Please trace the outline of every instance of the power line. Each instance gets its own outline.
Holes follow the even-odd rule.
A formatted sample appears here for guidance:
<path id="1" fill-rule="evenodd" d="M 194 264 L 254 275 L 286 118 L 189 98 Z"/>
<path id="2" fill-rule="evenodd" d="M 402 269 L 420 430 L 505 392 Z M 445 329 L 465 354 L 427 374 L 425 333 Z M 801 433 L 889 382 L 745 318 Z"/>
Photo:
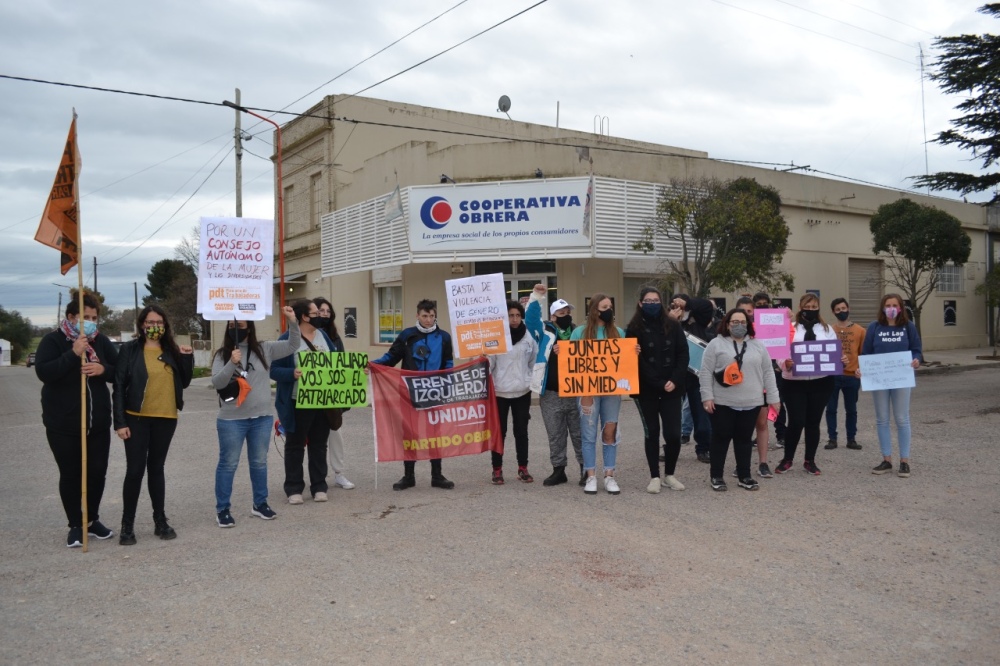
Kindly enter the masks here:
<path id="1" fill-rule="evenodd" d="M 912 48 L 914 44 L 902 41 L 874 31 L 853 24 L 794 4 L 785 0 L 774 0 L 774 1 L 814 15 L 873 35 Z"/>
<path id="2" fill-rule="evenodd" d="M 904 22 L 887 15 L 875 11 L 860 5 L 844 0 L 840 0 L 842 3 L 870 13 L 885 19 L 926 34 L 930 36 L 935 36 L 935 34 L 913 25 Z"/>

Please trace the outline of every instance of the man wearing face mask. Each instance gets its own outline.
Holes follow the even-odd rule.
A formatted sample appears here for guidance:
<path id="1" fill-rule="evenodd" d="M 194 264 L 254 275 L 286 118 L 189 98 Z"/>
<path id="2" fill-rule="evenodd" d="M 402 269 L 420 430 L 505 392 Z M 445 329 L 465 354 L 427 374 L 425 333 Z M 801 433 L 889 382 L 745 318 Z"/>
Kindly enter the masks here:
<path id="1" fill-rule="evenodd" d="M 860 378 L 856 377 L 856 372 L 859 366 L 858 359 L 862 349 L 866 330 L 851 320 L 848 301 L 843 297 L 832 300 L 831 309 L 836 319 L 832 325 L 842 344 L 844 370 L 842 375 L 834 377 L 834 387 L 826 409 L 826 420 L 829 438 L 824 448 L 830 450 L 838 448 L 837 425 L 838 398 L 841 391 L 844 397 L 845 425 L 848 449 L 861 450 L 862 446 L 856 442 L 857 426 L 857 404 L 860 388 Z"/>
<path id="2" fill-rule="evenodd" d="M 56 329 L 42 338 L 36 352 L 35 373 L 43 383 L 41 394 L 42 416 L 49 445 L 60 471 L 59 492 L 69 526 L 67 547 L 82 547 L 83 529 L 81 502 L 82 492 L 81 401 L 80 374 L 87 376 L 87 478 L 88 534 L 102 540 L 113 536 L 113 532 L 99 521 L 99 509 L 104 490 L 111 440 L 111 395 L 107 384 L 113 383 L 118 354 L 109 338 L 99 332 L 97 326 L 99 303 L 91 294 L 84 294 L 84 313 L 80 315 L 78 299 L 72 299 L 65 311 L 65 318 Z"/>

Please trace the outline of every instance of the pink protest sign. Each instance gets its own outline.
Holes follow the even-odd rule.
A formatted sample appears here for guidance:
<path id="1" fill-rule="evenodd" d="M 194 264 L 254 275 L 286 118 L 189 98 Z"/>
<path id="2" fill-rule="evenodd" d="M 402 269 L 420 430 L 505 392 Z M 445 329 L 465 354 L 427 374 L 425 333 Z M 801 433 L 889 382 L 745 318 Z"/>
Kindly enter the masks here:
<path id="1" fill-rule="evenodd" d="M 770 358 L 774 360 L 790 359 L 790 329 L 787 309 L 757 309 L 754 313 L 754 327 L 755 339 L 763 343 L 768 350 Z"/>

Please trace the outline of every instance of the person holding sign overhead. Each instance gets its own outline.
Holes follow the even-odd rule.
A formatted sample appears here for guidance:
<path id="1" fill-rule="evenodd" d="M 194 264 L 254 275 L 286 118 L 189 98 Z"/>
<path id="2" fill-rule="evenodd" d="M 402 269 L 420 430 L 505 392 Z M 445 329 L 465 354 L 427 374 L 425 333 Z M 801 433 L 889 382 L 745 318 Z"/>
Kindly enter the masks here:
<path id="1" fill-rule="evenodd" d="M 699 376 L 702 407 L 712 418 L 712 441 L 710 471 L 710 481 L 713 491 L 727 491 L 727 485 L 723 477 L 725 462 L 732 441 L 739 487 L 751 491 L 758 490 L 759 484 L 750 473 L 752 439 L 762 402 L 777 406 L 780 401 L 768 351 L 761 341 L 754 339 L 753 321 L 742 308 L 734 308 L 727 313 L 718 326 L 718 334 L 706 348 Z"/>
<path id="2" fill-rule="evenodd" d="M 512 415 L 518 469 L 517 476 L 524 483 L 534 482 L 528 471 L 528 424 L 530 417 L 531 395 L 530 387 L 537 350 L 535 339 L 529 334 L 523 320 L 525 308 L 518 302 L 510 299 L 507 303 L 509 324 L 512 346 L 505 354 L 488 356 L 499 414 L 501 437 L 506 442 L 508 415 Z M 503 485 L 503 454 L 491 451 L 492 468 L 492 481 L 493 485 Z"/>
<path id="3" fill-rule="evenodd" d="M 219 442 L 219 457 L 215 478 L 217 524 L 221 528 L 236 527 L 231 512 L 231 498 L 233 482 L 243 446 L 246 441 L 249 472 L 253 497 L 252 515 L 269 521 L 277 516 L 268 504 L 267 456 L 273 422 L 271 403 L 269 369 L 273 361 L 289 356 L 299 349 L 301 338 L 294 310 L 287 306 L 282 311 L 289 323 L 289 334 L 284 340 L 258 342 L 254 321 L 230 321 L 222 345 L 213 356 L 211 383 L 216 390 L 225 390 L 235 378 L 243 377 L 251 389 L 242 401 L 237 398 L 220 396 L 220 407 L 216 423 Z"/>
<path id="4" fill-rule="evenodd" d="M 680 491 L 686 488 L 674 475 L 681 446 L 681 408 L 688 371 L 689 353 L 686 339 L 679 323 L 664 312 L 661 292 L 653 287 L 645 287 L 641 289 L 635 313 L 627 328 L 627 337 L 637 339 L 639 358 L 639 391 L 636 402 L 645 431 L 645 451 L 651 477 L 646 491 L 650 493 L 659 493 L 661 488 L 659 465 L 659 440 L 662 421 L 664 443 L 664 483 L 672 490 Z"/>
<path id="5" fill-rule="evenodd" d="M 355 488 L 355 484 L 345 476 L 344 445 L 339 429 L 335 430 L 331 429 L 329 437 L 329 454 L 330 464 L 334 473 L 334 485 L 347 490 Z M 318 309 L 320 317 L 312 323 L 325 332 L 335 346 L 344 347 L 335 322 L 336 313 L 331 302 L 324 298 L 319 297 L 312 299 Z"/>
<path id="6" fill-rule="evenodd" d="M 820 425 L 833 388 L 833 376 L 798 375 L 794 374 L 793 359 L 785 359 L 778 363 L 783 371 L 783 387 L 782 398 L 787 408 L 788 420 L 783 459 L 774 470 L 778 475 L 791 469 L 800 438 L 805 431 L 805 457 L 803 467 L 806 472 L 815 475 L 822 473 L 815 463 L 815 456 L 820 442 Z M 819 310 L 819 298 L 810 293 L 800 297 L 799 310 L 795 318 L 796 324 L 792 343 L 831 340 L 838 340 L 836 332 L 824 322 Z"/>
<path id="7" fill-rule="evenodd" d="M 392 366 L 401 363 L 404 370 L 430 371 L 453 368 L 453 351 L 451 335 L 437 325 L 437 304 L 435 300 L 424 299 L 417 303 L 417 320 L 415 326 L 403 330 L 386 353 L 370 363 Z M 432 487 L 449 490 L 454 488 L 455 483 L 443 476 L 441 458 L 431 459 Z M 415 460 L 404 461 L 404 476 L 393 485 L 393 490 L 401 491 L 415 486 Z"/>
<path id="8" fill-rule="evenodd" d="M 618 495 L 621 489 L 614 477 L 617 449 L 620 439 L 618 424 L 621 400 L 620 395 L 599 395 L 579 397 L 582 449 L 584 460 L 584 470 L 587 475 L 584 490 L 586 494 L 597 494 L 596 463 L 596 442 L 599 435 L 603 444 L 604 486 L 609 494 Z M 597 293 L 591 297 L 585 324 L 576 328 L 571 335 L 571 340 L 608 340 L 625 338 L 624 331 L 614 325 L 615 316 L 611 298 L 603 293 Z M 623 350 L 623 353 L 634 353 L 634 350 Z"/>
<path id="9" fill-rule="evenodd" d="M 876 321 L 871 323 L 866 331 L 861 355 L 879 354 L 908 351 L 913 355 L 911 366 L 915 369 L 919 367 L 923 357 L 920 337 L 915 325 L 910 321 L 902 299 L 898 294 L 887 294 L 882 298 Z M 906 387 L 872 391 L 876 417 L 877 434 L 883 461 L 872 470 L 873 474 L 880 475 L 892 470 L 892 453 L 890 411 L 895 421 L 900 459 L 898 471 L 898 477 L 906 478 L 910 476 L 910 464 L 911 427 L 909 420 L 909 405 L 911 388 Z M 856 374 L 861 377 L 860 367 Z"/>
<path id="10" fill-rule="evenodd" d="M 275 402 L 275 409 L 286 433 L 284 461 L 285 473 L 284 490 L 290 505 L 302 505 L 305 486 L 302 464 L 308 447 L 308 466 L 310 478 L 310 491 L 315 502 L 328 502 L 328 487 L 326 479 L 328 473 L 327 456 L 327 445 L 330 429 L 324 410 L 296 408 L 298 381 L 303 372 L 298 366 L 298 354 L 294 353 L 279 359 L 275 359 L 268 374 L 277 384 Z M 297 322 L 301 340 L 295 351 L 328 351 L 340 352 L 344 351 L 342 344 L 338 346 L 318 326 L 323 323 L 316 304 L 306 299 L 297 299 L 290 304 Z M 279 336 L 279 341 L 290 340 L 291 329 Z"/>

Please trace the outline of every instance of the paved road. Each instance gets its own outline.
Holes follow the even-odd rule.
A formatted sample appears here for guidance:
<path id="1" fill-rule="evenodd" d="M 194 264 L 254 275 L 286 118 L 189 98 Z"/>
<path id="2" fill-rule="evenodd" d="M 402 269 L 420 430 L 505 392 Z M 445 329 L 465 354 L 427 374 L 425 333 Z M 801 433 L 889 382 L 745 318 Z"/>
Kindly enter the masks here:
<path id="1" fill-rule="evenodd" d="M 39 383 L 30 369 L 0 367 L 0 535 L 0 661 L 7 663 L 507 663 L 995 663 L 1000 645 L 1000 500 L 996 434 L 1000 429 L 1000 370 L 922 376 L 912 405 L 915 428 L 912 478 L 869 474 L 878 459 L 870 401 L 861 399 L 862 451 L 819 451 L 820 478 L 794 471 L 763 482 L 761 492 L 713 493 L 691 447 L 684 447 L 677 474 L 689 490 L 648 495 L 639 421 L 632 404 L 622 406 L 621 496 L 586 497 L 575 484 L 545 489 L 540 482 L 491 487 L 487 456 L 445 461 L 445 471 L 458 485 L 453 492 L 431 489 L 427 463 L 418 465 L 418 487 L 401 493 L 390 490 L 402 465 L 382 464 L 376 491 L 370 413 L 354 409 L 344 421 L 353 491 L 333 490 L 330 503 L 291 507 L 281 501 L 281 457 L 271 450 L 270 495 L 280 518 L 269 523 L 250 517 L 250 489 L 244 460 L 234 490 L 236 529 L 220 530 L 214 523 L 215 399 L 209 388 L 191 388 L 167 464 L 167 512 L 180 537 L 167 543 L 153 537 L 148 498 L 140 500 L 136 547 L 92 541 L 90 553 L 67 549 L 55 464 L 46 446 L 38 406 Z M 102 515 L 117 532 L 125 457 L 115 441 Z M 531 424 L 531 469 L 539 480 L 549 472 L 543 426 L 536 412 Z"/>

